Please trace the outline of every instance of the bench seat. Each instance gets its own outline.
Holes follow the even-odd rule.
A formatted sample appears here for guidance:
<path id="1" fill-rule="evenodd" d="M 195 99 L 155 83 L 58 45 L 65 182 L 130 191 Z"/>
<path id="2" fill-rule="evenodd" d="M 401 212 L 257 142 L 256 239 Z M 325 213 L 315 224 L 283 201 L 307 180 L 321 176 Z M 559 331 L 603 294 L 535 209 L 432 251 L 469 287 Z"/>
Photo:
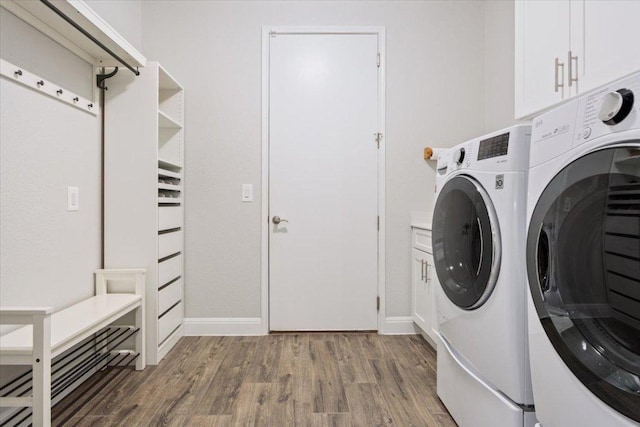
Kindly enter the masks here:
<path id="1" fill-rule="evenodd" d="M 81 341 L 88 336 L 98 331 L 123 315 L 131 311 L 142 304 L 142 296 L 134 294 L 105 294 L 95 296 L 54 313 L 51 316 L 51 357 L 55 357 Z M 33 349 L 33 325 L 27 325 L 0 337 L 0 355 L 2 364 L 31 364 L 31 357 Z"/>
<path id="2" fill-rule="evenodd" d="M 136 332 L 135 341 L 135 351 L 138 356 L 135 361 L 136 370 L 145 369 L 145 356 L 144 352 L 145 338 L 144 322 L 145 300 L 145 269 L 102 269 L 96 271 L 95 296 L 89 298 L 56 312 L 50 307 L 0 307 L 0 325 L 24 325 L 0 337 L 0 365 L 32 365 L 31 396 L 0 396 L 0 407 L 32 407 L 32 426 L 37 427 L 51 427 L 52 380 L 52 359 L 116 321 L 128 313 L 133 313 Z"/>

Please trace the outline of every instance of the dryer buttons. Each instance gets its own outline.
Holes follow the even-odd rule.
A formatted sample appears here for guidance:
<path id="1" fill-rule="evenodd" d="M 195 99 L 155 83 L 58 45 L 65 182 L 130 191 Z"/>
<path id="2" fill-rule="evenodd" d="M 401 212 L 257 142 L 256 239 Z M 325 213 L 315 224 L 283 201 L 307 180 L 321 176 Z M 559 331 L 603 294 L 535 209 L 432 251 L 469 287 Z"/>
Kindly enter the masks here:
<path id="1" fill-rule="evenodd" d="M 504 175 L 496 175 L 495 188 L 495 189 L 499 190 L 504 188 Z"/>

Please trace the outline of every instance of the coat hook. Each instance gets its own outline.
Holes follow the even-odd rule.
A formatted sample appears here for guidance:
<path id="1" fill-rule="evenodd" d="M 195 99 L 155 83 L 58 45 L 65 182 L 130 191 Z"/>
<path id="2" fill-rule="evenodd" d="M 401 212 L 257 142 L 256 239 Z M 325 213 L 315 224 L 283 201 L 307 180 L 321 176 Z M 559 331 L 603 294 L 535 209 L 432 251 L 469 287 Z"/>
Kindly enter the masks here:
<path id="1" fill-rule="evenodd" d="M 91 103 L 87 105 L 89 106 L 88 107 L 89 109 L 93 108 L 93 104 Z"/>
<path id="2" fill-rule="evenodd" d="M 43 80 L 41 80 L 37 82 L 36 83 L 38 87 L 44 86 L 44 84 L 45 84 Z"/>
<path id="3" fill-rule="evenodd" d="M 63 90 L 62 89 L 59 89 L 55 92 L 59 95 L 62 95 L 63 94 Z"/>
<path id="4" fill-rule="evenodd" d="M 73 100 L 76 104 L 79 100 L 79 98 L 78 97 L 74 97 Z"/>
<path id="5" fill-rule="evenodd" d="M 14 75 L 17 79 L 17 77 L 22 76 L 23 73 L 22 70 L 19 69 L 14 72 Z"/>

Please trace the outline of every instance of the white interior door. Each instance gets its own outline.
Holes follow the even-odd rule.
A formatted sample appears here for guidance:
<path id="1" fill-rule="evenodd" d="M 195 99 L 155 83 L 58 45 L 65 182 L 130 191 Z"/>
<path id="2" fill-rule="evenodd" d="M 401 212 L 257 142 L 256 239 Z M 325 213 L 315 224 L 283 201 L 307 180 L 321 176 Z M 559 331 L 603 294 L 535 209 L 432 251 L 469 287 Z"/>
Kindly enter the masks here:
<path id="1" fill-rule="evenodd" d="M 269 80 L 269 309 L 271 330 L 377 330 L 377 254 L 378 250 L 377 221 L 377 150 L 374 135 L 378 130 L 378 35 L 372 34 L 272 34 L 270 38 Z M 275 216 L 283 219 L 279 224 L 272 223 Z"/>

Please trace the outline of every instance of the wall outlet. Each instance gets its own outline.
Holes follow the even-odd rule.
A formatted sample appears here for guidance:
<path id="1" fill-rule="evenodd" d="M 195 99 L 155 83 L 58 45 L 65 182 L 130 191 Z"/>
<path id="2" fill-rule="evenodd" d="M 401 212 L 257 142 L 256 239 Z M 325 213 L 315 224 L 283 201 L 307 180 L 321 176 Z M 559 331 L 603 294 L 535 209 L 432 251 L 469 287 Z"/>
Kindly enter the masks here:
<path id="1" fill-rule="evenodd" d="M 241 197 L 242 202 L 252 202 L 253 200 L 253 185 L 251 184 L 243 184 L 242 187 L 242 199 Z"/>
<path id="2" fill-rule="evenodd" d="M 79 189 L 78 187 L 68 186 L 67 210 L 70 211 L 78 211 L 79 209 Z"/>

